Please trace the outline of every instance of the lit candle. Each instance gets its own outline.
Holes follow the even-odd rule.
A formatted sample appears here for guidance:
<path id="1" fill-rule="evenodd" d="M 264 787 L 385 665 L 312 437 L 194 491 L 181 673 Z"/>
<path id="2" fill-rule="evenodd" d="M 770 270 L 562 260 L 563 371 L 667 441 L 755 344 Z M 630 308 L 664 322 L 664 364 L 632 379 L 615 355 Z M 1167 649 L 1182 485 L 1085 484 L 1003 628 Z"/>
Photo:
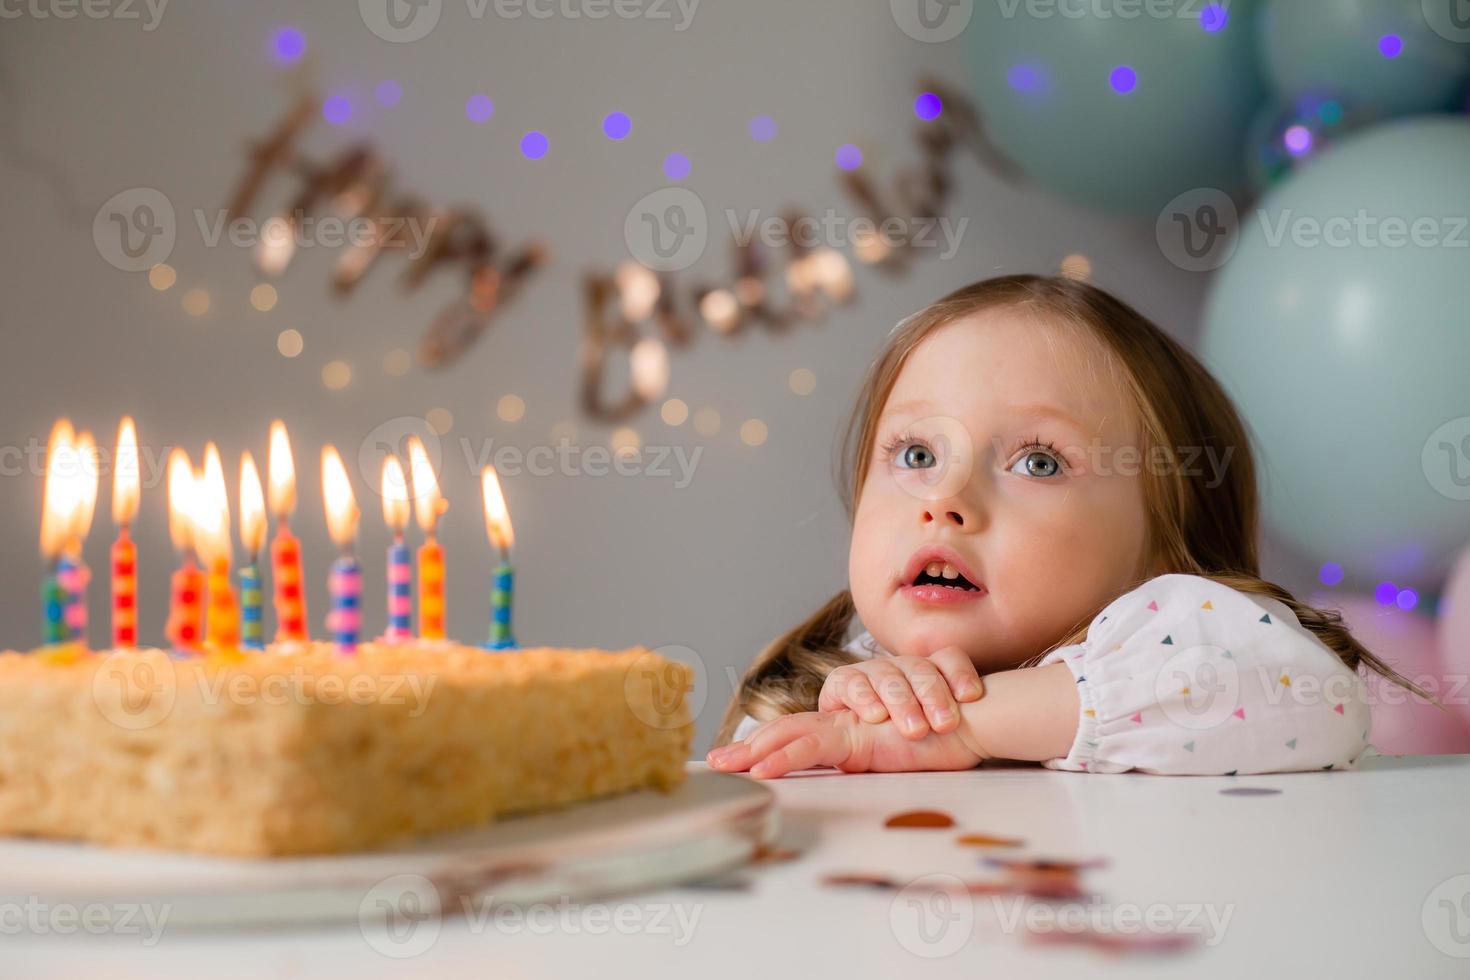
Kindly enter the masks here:
<path id="1" fill-rule="evenodd" d="M 69 637 L 65 620 L 66 592 L 60 581 L 61 562 L 68 542 L 80 491 L 76 477 L 75 456 L 75 433 L 69 421 L 61 418 L 53 427 L 48 443 L 40 548 L 47 567 L 42 586 L 43 624 L 43 645 L 63 644 Z"/>
<path id="2" fill-rule="evenodd" d="M 330 536 L 340 551 L 340 556 L 332 565 L 329 577 L 330 610 L 327 619 L 327 627 L 341 655 L 355 655 L 361 630 L 361 569 L 354 552 L 354 544 L 359 514 L 345 466 L 335 448 L 328 446 L 322 449 L 322 482 L 325 512 Z"/>
<path id="3" fill-rule="evenodd" d="M 272 545 L 272 563 L 274 602 L 278 623 L 277 641 L 284 642 L 306 643 L 307 639 L 307 612 L 299 541 L 292 534 L 287 523 L 296 503 L 294 460 L 284 423 L 276 419 L 271 425 L 268 465 L 269 495 L 271 510 L 278 522 Z"/>
<path id="4" fill-rule="evenodd" d="M 482 485 L 487 533 L 491 544 L 499 553 L 500 561 L 494 572 L 492 595 L 492 611 L 488 646 L 492 649 L 507 649 L 516 647 L 511 625 L 514 573 L 510 561 L 510 550 L 513 544 L 513 530 L 497 475 L 492 466 L 485 466 L 482 472 Z"/>
<path id="5" fill-rule="evenodd" d="M 171 576 L 170 605 L 165 634 L 176 654 L 185 655 L 199 652 L 202 637 L 204 616 L 202 596 L 206 584 L 197 564 L 194 538 L 199 492 L 198 481 L 186 452 L 176 448 L 170 454 L 167 471 L 170 539 L 180 558 L 180 566 Z"/>
<path id="6" fill-rule="evenodd" d="M 246 560 L 239 572 L 241 608 L 241 644 L 243 648 L 254 650 L 264 649 L 263 594 L 258 562 L 265 537 L 265 506 L 261 480 L 252 456 L 248 451 L 242 455 L 239 498 L 241 539 L 246 555 Z"/>
<path id="7" fill-rule="evenodd" d="M 384 521 L 392 533 L 392 540 L 387 550 L 387 627 L 383 638 L 390 643 L 403 643 L 412 638 L 412 574 L 409 549 L 404 539 L 410 506 L 407 481 L 402 465 L 396 456 L 385 459 L 382 475 L 382 495 Z"/>
<path id="8" fill-rule="evenodd" d="M 419 637 L 424 640 L 443 640 L 445 636 L 445 567 L 443 550 L 436 537 L 438 518 L 446 509 L 432 464 L 421 441 L 411 435 L 408 444 L 416 521 L 426 537 L 418 552 L 419 592 Z"/>
<path id="9" fill-rule="evenodd" d="M 210 650 L 233 651 L 239 648 L 240 632 L 239 610 L 230 579 L 231 551 L 229 512 L 225 478 L 219 451 L 213 442 L 206 444 L 204 470 L 199 480 L 195 532 L 195 545 L 207 572 L 207 610 L 205 644 Z"/>
<path id="10" fill-rule="evenodd" d="M 140 490 L 139 460 L 134 419 L 125 416 L 120 422 L 114 466 L 112 499 L 111 504 L 113 521 L 119 531 L 111 550 L 112 592 L 112 646 L 117 649 L 128 649 L 137 646 L 137 589 L 136 548 L 131 535 L 131 525 L 137 514 Z"/>
<path id="11" fill-rule="evenodd" d="M 83 559 L 82 549 L 94 515 L 98 489 L 99 466 L 95 442 L 89 431 L 83 430 L 77 437 L 73 452 L 77 491 L 66 544 L 57 568 L 57 579 L 65 593 L 64 617 L 67 628 L 67 638 L 85 648 L 87 644 L 88 621 L 87 590 L 91 574 Z"/>

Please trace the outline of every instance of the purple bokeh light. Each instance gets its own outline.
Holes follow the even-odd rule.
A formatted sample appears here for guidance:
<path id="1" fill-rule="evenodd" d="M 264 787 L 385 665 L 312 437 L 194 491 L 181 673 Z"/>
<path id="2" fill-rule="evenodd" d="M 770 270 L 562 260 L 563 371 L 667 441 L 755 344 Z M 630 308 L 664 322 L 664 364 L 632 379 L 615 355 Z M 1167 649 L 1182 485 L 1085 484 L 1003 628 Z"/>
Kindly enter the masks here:
<path id="1" fill-rule="evenodd" d="M 272 54 L 275 60 L 283 64 L 289 64 L 300 60 L 306 49 L 306 41 L 302 31 L 292 26 L 285 26 L 276 30 L 272 36 L 271 47 Z"/>
<path id="2" fill-rule="evenodd" d="M 1137 73 L 1132 67 L 1125 64 L 1115 67 L 1110 74 L 1109 82 L 1114 91 L 1123 94 L 1131 93 L 1137 86 Z"/>
<path id="3" fill-rule="evenodd" d="M 1344 571 L 1341 565 L 1335 562 L 1327 562 L 1322 564 L 1319 570 L 1319 579 L 1325 586 L 1336 586 L 1344 580 Z"/>
<path id="4" fill-rule="evenodd" d="M 1394 603 L 1399 590 L 1395 584 L 1389 581 L 1382 581 L 1375 588 L 1374 595 L 1376 600 L 1379 604 L 1386 605 Z"/>
<path id="5" fill-rule="evenodd" d="M 391 107 L 398 105 L 401 100 L 403 93 L 402 85 L 397 80 L 385 79 L 377 84 L 375 88 L 375 98 L 382 106 Z"/>
<path id="6" fill-rule="evenodd" d="M 1386 34 L 1379 39 L 1378 46 L 1380 52 L 1383 57 L 1389 59 L 1397 58 L 1403 51 L 1404 43 L 1401 37 L 1395 34 Z"/>
<path id="7" fill-rule="evenodd" d="M 835 161 L 838 167 L 847 171 L 855 170 L 861 166 L 863 161 L 863 155 L 860 149 L 852 144 L 844 144 L 838 148 L 835 154 Z"/>
<path id="8" fill-rule="evenodd" d="M 942 101 L 939 96 L 931 92 L 924 92 L 915 98 L 913 105 L 914 114 L 920 119 L 927 121 L 938 118 L 942 112 Z"/>
<path id="9" fill-rule="evenodd" d="M 1202 29 L 1208 33 L 1216 33 L 1224 29 L 1228 25 L 1229 16 L 1226 7 L 1218 3 L 1209 3 L 1201 11 L 1200 17 Z"/>
<path id="10" fill-rule="evenodd" d="M 613 140 L 621 140 L 627 137 L 631 131 L 631 121 L 629 116 L 622 112 L 611 112 L 603 120 L 603 132 L 606 137 Z"/>
<path id="11" fill-rule="evenodd" d="M 1310 151 L 1313 144 L 1313 135 L 1307 127 L 1298 124 L 1288 127 L 1283 136 L 1284 146 L 1291 155 L 1299 157 Z"/>
<path id="12" fill-rule="evenodd" d="M 323 103 L 322 108 L 323 115 L 327 122 L 333 125 L 343 125 L 352 117 L 352 103 L 346 95 L 335 95 L 327 98 Z"/>
<path id="13" fill-rule="evenodd" d="M 672 152 L 665 157 L 662 167 L 664 175 L 671 180 L 680 181 L 686 178 L 691 170 L 691 163 L 688 157 L 682 153 Z"/>
<path id="14" fill-rule="evenodd" d="M 520 145 L 521 152 L 527 159 L 538 160 L 544 157 L 549 149 L 549 140 L 544 134 L 538 131 L 530 131 L 523 136 Z"/>
<path id="15" fill-rule="evenodd" d="M 1395 597 L 1395 603 L 1401 609 L 1406 610 L 1412 610 L 1417 606 L 1419 597 L 1413 589 L 1406 588 L 1399 591 Z"/>
<path id="16" fill-rule="evenodd" d="M 1011 87 L 1018 92 L 1029 93 L 1040 92 L 1045 86 L 1045 78 L 1040 68 L 1035 65 L 1023 63 L 1012 66 L 1008 71 L 1007 80 Z"/>
<path id="17" fill-rule="evenodd" d="M 768 115 L 759 115 L 752 118 L 748 125 L 749 134 L 754 141 L 761 142 L 766 142 L 774 139 L 777 134 L 778 126 L 774 119 Z"/>
<path id="18" fill-rule="evenodd" d="M 478 93 L 467 98 L 465 105 L 465 112 L 468 119 L 476 123 L 483 123 L 487 121 L 493 116 L 494 110 L 493 101 L 486 95 Z"/>

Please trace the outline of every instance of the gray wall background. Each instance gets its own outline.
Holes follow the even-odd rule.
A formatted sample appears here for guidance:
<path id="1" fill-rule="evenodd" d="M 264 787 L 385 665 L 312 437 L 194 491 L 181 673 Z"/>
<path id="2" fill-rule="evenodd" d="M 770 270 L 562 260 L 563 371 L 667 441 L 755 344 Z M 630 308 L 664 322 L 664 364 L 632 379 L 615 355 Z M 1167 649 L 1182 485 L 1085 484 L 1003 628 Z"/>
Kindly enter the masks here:
<path id="1" fill-rule="evenodd" d="M 365 436 L 384 421 L 444 408 L 454 415 L 444 454 L 450 633 L 478 643 L 487 630 L 489 567 L 475 471 L 464 460 L 460 442 L 545 446 L 556 422 L 575 420 L 580 444 L 606 443 L 611 429 L 577 417 L 575 393 L 581 274 L 625 259 L 623 220 L 633 202 L 663 184 L 659 162 L 673 149 L 692 158 L 689 186 L 711 211 L 853 210 L 839 189 L 832 151 L 846 141 L 862 144 L 877 178 L 913 162 L 911 98 L 921 72 L 966 83 L 962 43 L 921 44 L 898 29 L 884 0 L 702 0 L 686 31 L 665 20 L 506 19 L 446 0 L 437 28 L 415 44 L 389 44 L 366 29 L 355 3 L 171 3 L 152 32 L 138 21 L 20 17 L 0 23 L 0 61 L 5 73 L 0 169 L 5 205 L 0 443 L 7 449 L 0 591 L 5 647 L 38 643 L 40 473 L 14 455 L 65 413 L 110 444 L 120 413 L 134 414 L 149 452 L 219 442 L 233 489 L 240 450 L 264 460 L 269 419 L 286 418 L 296 445 L 313 628 L 320 630 L 330 549 L 321 512 L 317 447 L 334 441 L 350 459 Z M 645 444 L 703 448 L 691 485 L 679 490 L 668 477 L 520 476 L 504 480 L 518 539 L 517 633 L 525 644 L 607 647 L 683 645 L 704 668 L 697 753 L 706 748 L 738 674 L 762 645 L 844 584 L 847 526 L 830 477 L 833 443 L 865 365 L 896 320 L 947 290 L 996 272 L 1053 271 L 1069 252 L 1088 255 L 1098 282 L 1123 295 L 1184 340 L 1192 340 L 1206 279 L 1172 267 L 1155 248 L 1152 230 L 1070 207 L 1040 190 L 1010 190 L 968 158 L 958 158 L 951 214 L 972 219 L 955 257 L 926 256 L 900 281 L 857 267 L 857 304 L 782 338 L 754 329 L 732 341 L 709 334 L 674 357 L 670 396 L 718 410 L 725 423 L 714 437 L 664 425 L 652 410 L 634 422 Z M 460 288 L 448 273 L 414 294 L 397 287 L 403 263 L 390 257 L 347 302 L 330 297 L 326 250 L 303 254 L 278 283 L 279 305 L 261 314 L 247 300 L 256 276 L 248 254 L 228 245 L 206 247 L 191 212 L 222 209 L 244 165 L 243 150 L 286 110 L 293 77 L 266 56 L 270 31 L 283 22 L 301 27 L 320 89 L 351 92 L 360 110 L 349 127 L 315 126 L 304 146 L 321 155 L 365 134 L 395 163 L 398 184 L 442 203 L 478 206 L 508 243 L 544 237 L 555 258 L 455 370 L 388 377 L 381 364 L 387 350 L 414 346 L 425 323 Z M 138 186 L 163 191 L 181 217 L 171 262 L 180 282 L 164 293 L 102 261 L 91 234 L 92 215 L 114 193 Z M 140 519 L 142 638 L 160 643 L 171 558 L 162 485 L 146 490 Z M 383 528 L 375 495 L 359 481 L 369 628 L 381 629 Z M 107 547 L 113 535 L 104 488 L 89 543 L 94 643 L 106 636 Z M 718 230 L 686 281 L 728 278 L 729 250 Z M 1310 586 L 1311 569 L 1270 547 L 1267 574 L 1296 589 Z M 535 127 L 551 136 L 551 155 L 535 164 L 519 157 L 519 134 Z M 600 119 L 614 108 L 632 115 L 634 135 L 617 145 L 601 137 Z M 480 90 L 495 99 L 495 118 L 481 127 L 464 119 L 464 98 Z M 406 95 L 393 110 L 376 108 L 371 89 L 383 77 L 400 80 Z M 760 145 L 746 135 L 747 119 L 762 112 L 777 118 L 779 137 Z M 181 294 L 198 286 L 211 292 L 212 312 L 196 319 L 181 310 Z M 338 358 L 354 368 L 349 388 L 327 391 L 320 368 Z M 276 334 L 289 326 L 305 335 L 305 353 L 289 361 L 276 352 Z M 739 441 L 739 422 L 754 416 L 769 424 L 769 441 L 755 449 Z M 522 395 L 528 408 L 519 423 L 498 420 L 494 404 L 506 392 Z M 797 366 L 816 372 L 816 392 L 799 398 L 786 385 Z M 279 179 L 263 201 L 279 205 L 292 185 Z"/>

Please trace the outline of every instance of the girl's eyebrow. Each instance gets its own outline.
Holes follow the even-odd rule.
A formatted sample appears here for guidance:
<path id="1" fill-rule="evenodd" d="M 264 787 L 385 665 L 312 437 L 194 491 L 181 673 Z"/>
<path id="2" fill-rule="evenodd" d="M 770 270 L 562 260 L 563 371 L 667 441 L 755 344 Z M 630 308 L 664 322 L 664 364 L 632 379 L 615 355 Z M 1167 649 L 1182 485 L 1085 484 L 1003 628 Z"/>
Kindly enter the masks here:
<path id="1" fill-rule="evenodd" d="M 1049 417 L 1071 426 L 1080 431 L 1088 431 L 1079 421 L 1067 412 L 1050 403 L 1029 403 L 1029 404 L 1009 406 L 1008 414 L 1030 417 Z M 890 416 L 932 410 L 933 403 L 926 399 L 913 399 L 889 407 L 884 414 Z"/>

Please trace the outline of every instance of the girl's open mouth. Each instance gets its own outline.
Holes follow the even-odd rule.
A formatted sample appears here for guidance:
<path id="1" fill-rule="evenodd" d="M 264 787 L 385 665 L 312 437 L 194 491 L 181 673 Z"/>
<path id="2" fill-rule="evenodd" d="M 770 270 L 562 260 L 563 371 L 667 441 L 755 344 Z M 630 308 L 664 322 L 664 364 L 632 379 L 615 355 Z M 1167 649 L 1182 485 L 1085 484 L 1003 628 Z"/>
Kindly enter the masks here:
<path id="1" fill-rule="evenodd" d="M 981 597 L 987 593 L 984 587 L 970 581 L 963 573 L 947 562 L 932 561 L 916 575 L 911 583 L 900 587 L 899 592 L 914 601 L 932 605 L 944 605 L 967 602 Z"/>

